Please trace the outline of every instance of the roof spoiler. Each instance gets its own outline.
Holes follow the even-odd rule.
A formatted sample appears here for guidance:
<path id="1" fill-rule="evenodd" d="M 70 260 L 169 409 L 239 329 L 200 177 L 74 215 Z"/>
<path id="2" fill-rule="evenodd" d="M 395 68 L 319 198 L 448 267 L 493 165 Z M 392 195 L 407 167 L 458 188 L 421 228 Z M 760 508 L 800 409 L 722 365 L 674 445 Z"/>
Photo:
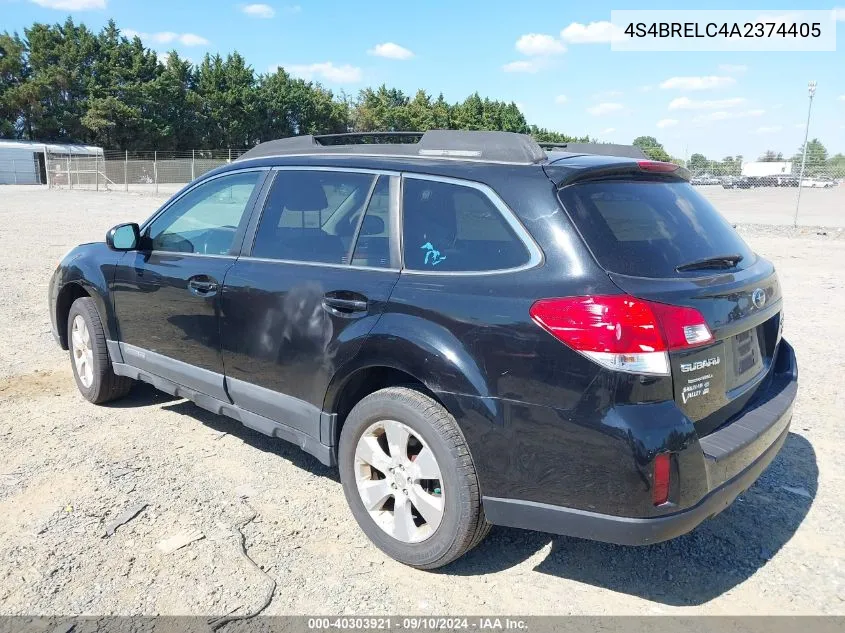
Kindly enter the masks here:
<path id="1" fill-rule="evenodd" d="M 543 149 L 557 150 L 572 153 L 612 156 L 639 159 L 646 159 L 648 158 L 639 147 L 632 145 L 626 145 L 606 143 L 541 143 L 538 145 Z"/>
<path id="2" fill-rule="evenodd" d="M 489 162 L 532 164 L 543 162 L 547 159 L 546 153 L 536 141 L 528 135 L 509 132 L 453 130 L 431 130 L 424 132 L 369 132 L 322 135 L 307 135 L 291 137 L 265 142 L 246 152 L 237 160 L 245 160 L 269 156 L 303 154 L 360 154 L 470 160 Z"/>

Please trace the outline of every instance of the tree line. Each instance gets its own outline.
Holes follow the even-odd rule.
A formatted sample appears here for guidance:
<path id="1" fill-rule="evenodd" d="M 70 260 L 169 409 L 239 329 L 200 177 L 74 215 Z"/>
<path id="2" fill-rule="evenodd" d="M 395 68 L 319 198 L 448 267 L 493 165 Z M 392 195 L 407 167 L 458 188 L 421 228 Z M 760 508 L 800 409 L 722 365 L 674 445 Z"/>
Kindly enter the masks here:
<path id="1" fill-rule="evenodd" d="M 172 51 L 163 60 L 136 37 L 126 38 L 112 20 L 98 34 L 69 18 L 62 24 L 32 24 L 23 35 L 0 33 L 0 137 L 87 143 L 110 149 L 133 150 L 155 148 L 163 150 L 249 148 L 261 141 L 299 134 L 442 129 L 495 130 L 529 133 L 544 142 L 584 142 L 588 140 L 529 125 L 516 103 L 492 100 L 473 93 L 460 103 L 448 103 L 441 94 L 435 98 L 421 89 L 412 96 L 385 86 L 363 89 L 355 96 L 337 94 L 317 83 L 290 76 L 283 68 L 264 74 L 256 74 L 239 53 L 207 55 L 196 65 Z"/>
<path id="2" fill-rule="evenodd" d="M 805 173 L 811 176 L 816 175 L 831 175 L 840 176 L 845 175 L 845 155 L 838 153 L 831 156 L 822 142 L 817 137 L 807 141 Z M 690 156 L 686 166 L 691 170 L 697 173 L 708 173 L 716 176 L 721 175 L 740 174 L 744 156 L 728 156 L 720 160 L 709 159 L 701 153 L 695 153 Z M 799 174 L 804 154 L 804 147 L 802 144 L 791 157 L 784 157 L 784 153 L 771 150 L 767 150 L 756 159 L 761 162 L 791 162 L 793 174 Z"/>

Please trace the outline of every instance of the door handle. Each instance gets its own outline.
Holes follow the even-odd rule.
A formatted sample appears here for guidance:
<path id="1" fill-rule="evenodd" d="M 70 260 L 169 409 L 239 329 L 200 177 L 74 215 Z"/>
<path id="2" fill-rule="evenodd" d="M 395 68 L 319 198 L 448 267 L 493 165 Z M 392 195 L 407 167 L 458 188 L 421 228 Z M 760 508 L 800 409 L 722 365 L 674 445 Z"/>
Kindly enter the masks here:
<path id="1" fill-rule="evenodd" d="M 188 289 L 193 294 L 204 297 L 212 296 L 217 292 L 218 286 L 217 282 L 210 278 L 203 276 L 198 276 L 188 280 Z"/>
<path id="2" fill-rule="evenodd" d="M 346 299 L 335 297 L 327 296 L 323 298 L 323 306 L 331 311 L 340 312 L 346 314 L 350 314 L 368 311 L 368 301 L 359 299 Z"/>

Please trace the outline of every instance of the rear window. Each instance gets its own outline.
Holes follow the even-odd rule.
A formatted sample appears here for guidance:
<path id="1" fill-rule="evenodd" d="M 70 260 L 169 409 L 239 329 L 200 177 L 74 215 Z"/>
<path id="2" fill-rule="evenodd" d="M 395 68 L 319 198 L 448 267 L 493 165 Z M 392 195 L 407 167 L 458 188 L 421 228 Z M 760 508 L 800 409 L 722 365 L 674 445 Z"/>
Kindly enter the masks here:
<path id="1" fill-rule="evenodd" d="M 739 255 L 743 258 L 736 268 L 745 268 L 754 262 L 754 254 L 732 227 L 707 200 L 686 183 L 671 183 L 640 181 L 598 181 L 571 185 L 560 190 L 561 201 L 598 261 L 606 270 L 627 275 L 662 278 L 679 276 L 676 266 L 717 256 Z M 713 274 L 713 269 L 682 273 L 686 276 Z"/>

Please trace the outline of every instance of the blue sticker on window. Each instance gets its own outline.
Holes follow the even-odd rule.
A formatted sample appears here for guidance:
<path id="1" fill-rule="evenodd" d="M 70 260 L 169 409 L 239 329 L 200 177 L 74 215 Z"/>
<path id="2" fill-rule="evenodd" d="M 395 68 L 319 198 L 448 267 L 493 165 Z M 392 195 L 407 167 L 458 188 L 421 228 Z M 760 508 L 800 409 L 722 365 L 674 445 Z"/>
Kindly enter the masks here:
<path id="1" fill-rule="evenodd" d="M 446 257 L 441 255 L 440 251 L 436 250 L 434 246 L 430 242 L 426 242 L 421 248 L 422 250 L 426 250 L 424 264 L 430 264 L 434 267 L 446 259 Z"/>

